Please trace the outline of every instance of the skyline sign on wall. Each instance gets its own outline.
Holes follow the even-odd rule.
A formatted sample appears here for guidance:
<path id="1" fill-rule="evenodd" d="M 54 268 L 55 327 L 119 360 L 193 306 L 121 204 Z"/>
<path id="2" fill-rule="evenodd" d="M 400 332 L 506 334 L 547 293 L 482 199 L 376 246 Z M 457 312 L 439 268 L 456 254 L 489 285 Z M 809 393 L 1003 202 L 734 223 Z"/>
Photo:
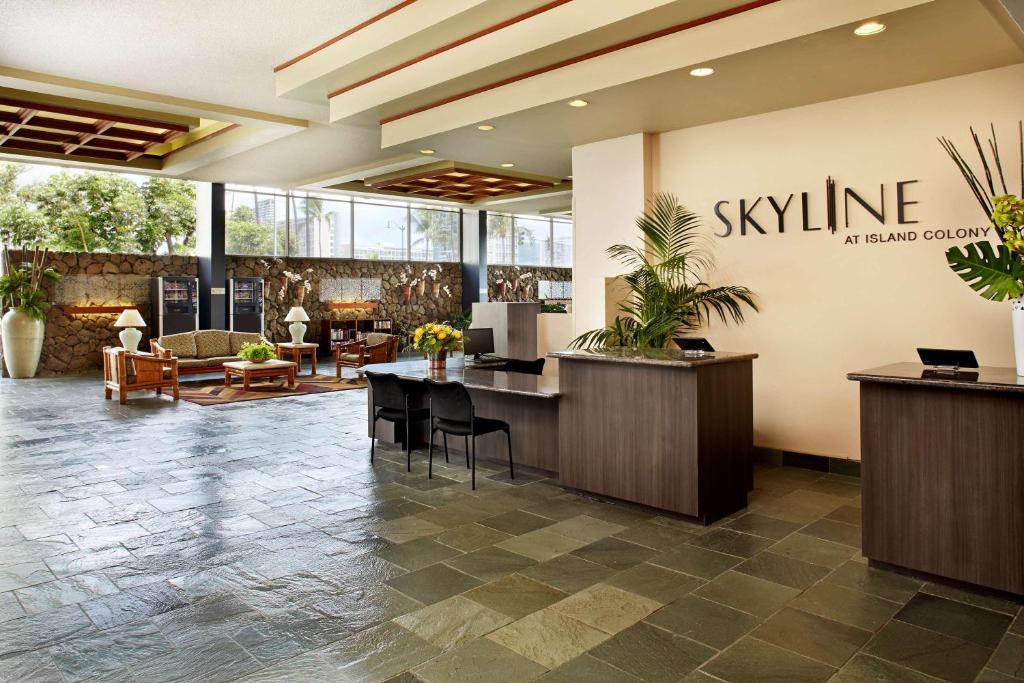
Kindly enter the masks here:
<path id="1" fill-rule="evenodd" d="M 879 184 L 877 195 L 849 186 L 840 187 L 831 176 L 826 179 L 823 198 L 815 198 L 810 191 L 780 195 L 762 195 L 758 197 L 721 200 L 714 204 L 714 213 L 720 224 L 715 236 L 720 238 L 737 237 L 753 237 L 792 233 L 823 233 L 841 236 L 845 245 L 860 245 L 904 242 L 987 238 L 995 234 L 991 226 L 920 228 L 914 208 L 922 202 L 913 198 L 918 190 L 916 179 Z M 874 228 L 874 224 L 897 227 L 892 232 L 848 232 L 862 226 Z"/>

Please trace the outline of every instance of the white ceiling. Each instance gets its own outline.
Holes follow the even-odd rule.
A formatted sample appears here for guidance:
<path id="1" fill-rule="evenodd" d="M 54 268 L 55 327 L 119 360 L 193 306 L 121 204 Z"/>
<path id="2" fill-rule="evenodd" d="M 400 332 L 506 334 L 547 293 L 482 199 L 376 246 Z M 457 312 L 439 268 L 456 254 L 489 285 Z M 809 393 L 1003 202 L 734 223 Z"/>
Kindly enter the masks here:
<path id="1" fill-rule="evenodd" d="M 847 27 L 721 60 L 719 75 L 698 83 L 684 73 L 640 81 L 611 90 L 587 93 L 594 106 L 584 110 L 569 110 L 562 103 L 530 109 L 493 120 L 498 130 L 484 135 L 472 126 L 381 151 L 379 127 L 372 121 L 365 125 L 327 125 L 328 105 L 276 96 L 273 68 L 398 3 L 394 0 L 0 0 L 0 65 L 154 93 L 310 120 L 309 128 L 187 173 L 193 179 L 290 188 L 428 146 L 438 150 L 438 157 L 490 165 L 512 160 L 523 171 L 563 177 L 570 173 L 570 146 L 628 132 L 665 130 L 928 80 L 1021 61 L 1021 52 L 985 9 L 993 0 L 937 0 L 918 10 L 892 17 L 890 31 L 867 40 L 853 38 Z"/>
<path id="2" fill-rule="evenodd" d="M 326 122 L 328 109 L 326 101 L 319 105 L 276 97 L 273 68 L 396 4 L 398 0 L 161 0 L 0 0 L 0 61 L 2 65 L 156 93 Z"/>

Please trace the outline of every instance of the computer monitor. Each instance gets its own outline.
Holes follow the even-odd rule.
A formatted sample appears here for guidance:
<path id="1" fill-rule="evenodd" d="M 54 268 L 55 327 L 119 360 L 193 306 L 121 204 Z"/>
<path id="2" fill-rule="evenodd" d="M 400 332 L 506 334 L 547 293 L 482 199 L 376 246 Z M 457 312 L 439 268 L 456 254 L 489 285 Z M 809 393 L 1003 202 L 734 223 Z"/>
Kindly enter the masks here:
<path id="1" fill-rule="evenodd" d="M 472 328 L 464 330 L 464 352 L 467 357 L 472 356 L 478 358 L 482 355 L 487 354 L 493 354 L 495 351 L 492 328 Z"/>
<path id="2" fill-rule="evenodd" d="M 979 364 L 973 351 L 969 350 L 922 348 L 918 348 L 917 351 L 922 364 L 944 369 L 978 368 Z"/>
<path id="3" fill-rule="evenodd" d="M 700 337 L 686 337 L 678 336 L 673 338 L 674 343 L 681 349 L 685 351 L 701 351 L 710 353 L 715 351 L 714 347 L 710 344 L 706 338 Z"/>

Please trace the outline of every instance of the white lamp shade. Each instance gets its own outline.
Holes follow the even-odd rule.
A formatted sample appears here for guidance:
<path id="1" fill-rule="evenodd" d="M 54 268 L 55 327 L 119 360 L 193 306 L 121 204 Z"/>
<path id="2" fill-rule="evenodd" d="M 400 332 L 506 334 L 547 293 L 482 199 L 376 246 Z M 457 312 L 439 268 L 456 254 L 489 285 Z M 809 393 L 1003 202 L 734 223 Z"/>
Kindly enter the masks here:
<path id="1" fill-rule="evenodd" d="M 114 324 L 115 327 L 125 328 L 132 327 L 145 327 L 146 323 L 137 309 L 125 309 Z"/>
<path id="2" fill-rule="evenodd" d="M 301 306 L 293 306 L 285 317 L 285 322 L 305 322 L 310 320 L 308 315 Z"/>

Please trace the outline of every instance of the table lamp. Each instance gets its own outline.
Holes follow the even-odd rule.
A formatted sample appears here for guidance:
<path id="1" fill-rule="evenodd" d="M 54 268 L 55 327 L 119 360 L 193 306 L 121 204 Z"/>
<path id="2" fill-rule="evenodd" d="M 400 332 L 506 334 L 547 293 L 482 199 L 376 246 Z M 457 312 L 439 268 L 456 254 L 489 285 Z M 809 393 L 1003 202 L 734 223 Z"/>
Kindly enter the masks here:
<path id="1" fill-rule="evenodd" d="M 288 313 L 284 320 L 291 323 L 288 328 L 292 339 L 292 343 L 299 344 L 303 342 L 307 327 L 304 323 L 310 319 L 308 315 L 301 306 L 293 306 Z"/>
<path id="2" fill-rule="evenodd" d="M 124 309 L 114 325 L 116 328 L 125 328 L 118 334 L 122 347 L 129 351 L 133 352 L 138 350 L 138 345 L 143 335 L 141 331 L 137 328 L 146 326 L 145 322 L 138 310 L 133 308 Z"/>

